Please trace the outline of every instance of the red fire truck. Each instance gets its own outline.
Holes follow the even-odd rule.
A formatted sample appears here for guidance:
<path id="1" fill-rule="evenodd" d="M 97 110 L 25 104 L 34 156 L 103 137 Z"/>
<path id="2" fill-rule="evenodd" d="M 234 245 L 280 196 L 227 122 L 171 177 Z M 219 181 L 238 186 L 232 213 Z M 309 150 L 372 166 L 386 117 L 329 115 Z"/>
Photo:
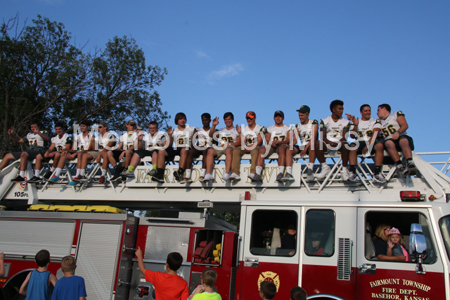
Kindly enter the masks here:
<path id="1" fill-rule="evenodd" d="M 63 182 L 57 185 L 19 185 L 8 182 L 15 174 L 14 165 L 0 176 L 0 194 L 6 210 L 0 212 L 0 251 L 5 253 L 6 274 L 0 281 L 4 299 L 12 299 L 29 271 L 34 268 L 34 254 L 41 249 L 49 249 L 51 257 L 50 271 L 60 277 L 59 264 L 64 255 L 73 255 L 78 259 L 76 274 L 85 278 L 89 299 L 154 299 L 153 286 L 140 275 L 134 253 L 137 246 L 143 250 L 146 268 L 163 272 L 167 253 L 174 251 L 180 252 L 185 260 L 178 272 L 189 284 L 191 291 L 200 283 L 200 274 L 206 268 L 214 268 L 218 274 L 217 288 L 223 299 L 253 299 L 257 297 L 260 283 L 267 280 L 274 282 L 277 288 L 277 299 L 289 299 L 291 287 L 301 286 L 308 292 L 308 299 L 400 299 L 405 300 L 450 299 L 450 207 L 448 201 L 450 190 L 450 178 L 445 175 L 448 170 L 446 163 L 440 171 L 415 153 L 414 158 L 419 171 L 417 175 L 404 178 L 395 176 L 395 167 L 386 165 L 384 173 L 389 180 L 387 184 L 376 184 L 371 179 L 372 166 L 363 160 L 358 165 L 359 181 L 343 183 L 339 176 L 339 159 L 332 162 L 332 171 L 325 180 L 306 182 L 299 161 L 294 165 L 295 181 L 290 183 L 275 183 L 276 164 L 266 164 L 263 182 L 256 185 L 250 182 L 225 182 L 220 179 L 224 165 L 216 165 L 214 182 L 206 184 L 198 182 L 198 170 L 194 169 L 194 183 L 182 186 L 172 178 L 174 167 L 168 165 L 165 183 L 154 183 L 146 174 L 148 166 L 138 166 L 135 178 L 116 185 L 97 183 L 98 175 L 94 165 L 87 182 L 72 188 Z M 380 224 L 398 228 L 411 255 L 412 261 L 402 262 L 377 260 L 373 242 Z M 238 228 L 210 214 L 223 211 L 240 213 Z M 159 210 L 159 217 L 136 217 L 129 211 L 122 211 L 105 205 L 123 208 Z M 241 164 L 241 178 L 248 173 L 249 165 Z M 66 177 L 70 180 L 71 170 L 68 166 Z M 25 206 L 31 211 L 21 211 Z"/>

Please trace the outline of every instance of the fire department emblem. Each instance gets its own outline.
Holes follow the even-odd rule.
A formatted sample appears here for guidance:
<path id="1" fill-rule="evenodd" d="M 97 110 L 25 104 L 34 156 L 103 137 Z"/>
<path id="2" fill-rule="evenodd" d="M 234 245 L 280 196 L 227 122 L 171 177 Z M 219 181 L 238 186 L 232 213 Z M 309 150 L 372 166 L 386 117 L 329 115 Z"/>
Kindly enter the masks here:
<path id="1" fill-rule="evenodd" d="M 267 272 L 263 272 L 259 275 L 258 282 L 258 290 L 260 290 L 260 286 L 261 282 L 265 281 L 269 281 L 274 283 L 278 293 L 278 291 L 280 284 L 280 279 L 278 274 L 274 272 L 270 271 L 265 271 Z"/>
<path id="2" fill-rule="evenodd" d="M 17 186 L 20 191 L 24 191 L 25 190 L 27 186 L 27 182 L 26 181 L 27 179 L 26 174 L 24 178 L 26 180 L 23 182 L 19 182 L 18 181 Z"/>

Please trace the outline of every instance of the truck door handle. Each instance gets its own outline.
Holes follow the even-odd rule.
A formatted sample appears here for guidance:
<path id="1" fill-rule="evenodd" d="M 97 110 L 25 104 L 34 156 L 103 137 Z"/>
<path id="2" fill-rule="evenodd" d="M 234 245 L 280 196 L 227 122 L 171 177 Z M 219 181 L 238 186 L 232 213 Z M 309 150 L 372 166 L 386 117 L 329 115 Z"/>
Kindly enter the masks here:
<path id="1" fill-rule="evenodd" d="M 259 262 L 258 258 L 245 258 L 244 265 L 244 266 L 249 267 L 258 267 L 259 263 Z"/>
<path id="2" fill-rule="evenodd" d="M 360 266 L 359 267 L 359 273 L 362 274 L 376 274 L 376 264 L 364 264 Z"/>

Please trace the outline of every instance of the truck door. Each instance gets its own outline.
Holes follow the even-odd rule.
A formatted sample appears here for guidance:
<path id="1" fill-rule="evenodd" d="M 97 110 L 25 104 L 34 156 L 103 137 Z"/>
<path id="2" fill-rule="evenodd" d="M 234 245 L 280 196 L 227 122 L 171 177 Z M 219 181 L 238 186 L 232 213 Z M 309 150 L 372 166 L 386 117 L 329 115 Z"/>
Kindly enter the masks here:
<path id="1" fill-rule="evenodd" d="M 442 259 L 438 254 L 436 239 L 435 227 L 427 208 L 405 208 L 401 207 L 377 208 L 365 208 L 358 208 L 357 255 L 357 283 L 357 299 L 400 299 L 404 300 L 423 299 L 445 299 L 445 292 L 444 271 Z M 404 261 L 387 261 L 388 257 L 379 257 L 380 251 L 388 246 L 380 240 L 373 242 L 377 239 L 381 239 L 389 233 L 389 228 L 395 227 L 400 231 L 403 237 L 404 247 L 409 250 L 409 244 L 410 228 L 412 223 L 419 223 L 422 227 L 427 245 L 427 254 L 423 265 L 426 273 L 416 272 L 416 263 Z"/>
<path id="2" fill-rule="evenodd" d="M 242 285 L 239 299 L 255 299 L 259 298 L 259 287 L 262 281 L 271 281 L 277 286 L 277 299 L 290 299 L 290 289 L 298 284 L 299 259 L 300 255 L 299 246 L 300 208 L 296 207 L 289 207 L 247 206 L 245 214 L 245 228 L 240 227 L 243 234 L 242 264 L 243 268 L 242 273 Z"/>
<path id="3" fill-rule="evenodd" d="M 356 228 L 357 212 L 356 207 L 319 206 L 317 207 L 306 207 L 304 217 L 305 228 L 303 237 L 304 245 L 302 252 L 301 265 L 302 270 L 301 275 L 301 285 L 307 292 L 309 296 L 313 296 L 320 299 L 340 299 L 353 300 L 361 298 L 356 298 L 356 259 L 355 250 L 356 240 Z"/>

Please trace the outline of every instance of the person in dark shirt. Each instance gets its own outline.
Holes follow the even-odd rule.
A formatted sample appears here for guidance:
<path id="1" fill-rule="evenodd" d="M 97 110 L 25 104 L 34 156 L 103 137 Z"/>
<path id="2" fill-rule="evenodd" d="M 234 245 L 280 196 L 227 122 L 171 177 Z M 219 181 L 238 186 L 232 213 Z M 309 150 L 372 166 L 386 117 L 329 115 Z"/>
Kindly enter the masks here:
<path id="1" fill-rule="evenodd" d="M 295 250 L 289 253 L 291 256 L 295 254 L 296 244 L 297 246 L 296 237 L 296 225 L 292 223 L 288 225 L 287 232 L 286 232 L 281 239 L 281 249 L 291 249 Z"/>
<path id="2" fill-rule="evenodd" d="M 393 261 L 405 261 L 406 259 L 407 258 L 403 255 L 397 256 L 389 256 L 387 255 L 388 245 L 387 240 L 388 242 L 388 237 L 389 231 L 391 228 L 391 226 L 386 224 L 379 224 L 375 232 L 375 237 L 373 241 L 373 242 L 375 249 L 375 256 L 376 256 L 378 260 Z"/>

